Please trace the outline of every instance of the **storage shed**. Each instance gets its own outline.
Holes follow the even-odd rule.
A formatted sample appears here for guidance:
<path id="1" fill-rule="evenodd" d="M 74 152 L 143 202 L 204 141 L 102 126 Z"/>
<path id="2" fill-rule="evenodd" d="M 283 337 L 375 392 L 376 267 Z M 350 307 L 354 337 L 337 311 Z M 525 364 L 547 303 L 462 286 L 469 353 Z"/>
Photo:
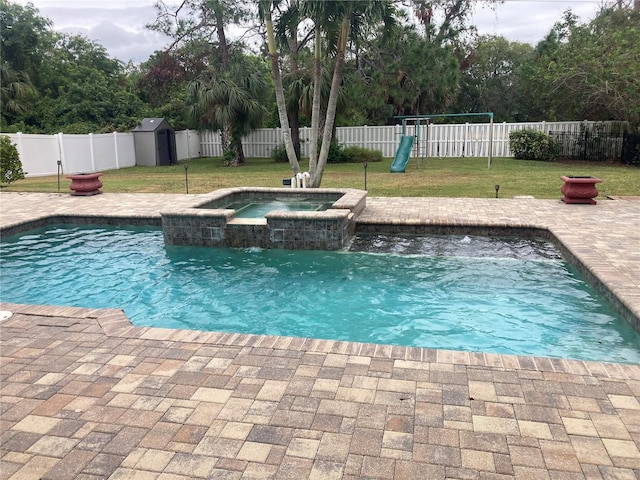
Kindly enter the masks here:
<path id="1" fill-rule="evenodd" d="M 175 131 L 165 119 L 161 118 L 146 118 L 133 130 L 136 159 L 136 165 L 150 166 L 169 165 L 177 162 L 177 156 L 175 135 Z"/>

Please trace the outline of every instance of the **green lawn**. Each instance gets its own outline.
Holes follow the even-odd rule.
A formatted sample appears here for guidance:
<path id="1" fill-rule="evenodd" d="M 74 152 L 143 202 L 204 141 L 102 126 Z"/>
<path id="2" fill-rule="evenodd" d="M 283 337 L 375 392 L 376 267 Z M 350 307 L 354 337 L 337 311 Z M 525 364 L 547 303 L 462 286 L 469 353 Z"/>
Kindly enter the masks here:
<path id="1" fill-rule="evenodd" d="M 604 180 L 598 187 L 601 198 L 611 195 L 629 195 L 640 196 L 640 168 L 621 165 L 589 162 L 544 162 L 517 160 L 510 158 L 495 158 L 489 170 L 486 158 L 448 158 L 444 159 L 430 159 L 420 164 L 412 160 L 404 174 L 389 174 L 391 159 L 369 164 L 367 171 L 367 189 L 372 196 L 495 197 L 495 185 L 500 185 L 500 198 L 510 198 L 517 195 L 531 195 L 537 198 L 560 198 L 561 175 L 595 176 Z M 291 177 L 292 172 L 287 163 L 275 163 L 270 159 L 248 159 L 245 167 L 223 167 L 221 158 L 202 158 L 188 161 L 189 193 L 203 193 L 225 187 L 244 186 L 281 187 L 283 178 Z M 103 192 L 185 193 L 185 163 L 166 167 L 135 167 L 103 172 Z M 328 164 L 322 183 L 322 187 L 364 188 L 364 169 L 362 164 Z M 2 188 L 3 191 L 23 191 L 56 192 L 58 188 L 57 175 L 24 179 Z M 70 181 L 63 176 L 60 183 L 62 192 L 67 192 Z"/>

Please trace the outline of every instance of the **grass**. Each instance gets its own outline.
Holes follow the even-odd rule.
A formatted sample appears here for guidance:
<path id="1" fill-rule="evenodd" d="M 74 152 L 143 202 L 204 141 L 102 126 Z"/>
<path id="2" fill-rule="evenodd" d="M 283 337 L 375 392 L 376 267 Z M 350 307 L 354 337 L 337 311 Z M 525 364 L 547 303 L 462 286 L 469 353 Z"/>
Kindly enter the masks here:
<path id="1" fill-rule="evenodd" d="M 500 185 L 499 196 L 504 199 L 519 195 L 530 195 L 536 198 L 560 198 L 561 175 L 588 175 L 598 177 L 604 181 L 598 185 L 601 198 L 614 195 L 627 195 L 640 196 L 640 168 L 615 164 L 588 162 L 543 162 L 495 158 L 489 170 L 486 158 L 434 158 L 421 163 L 411 160 L 404 174 L 389 174 L 391 159 L 369 164 L 367 170 L 367 189 L 370 196 L 495 197 L 495 185 Z M 188 160 L 188 177 L 189 193 L 203 193 L 226 187 L 243 186 L 281 187 L 282 179 L 293 176 L 287 163 L 275 163 L 270 159 L 249 159 L 244 167 L 224 167 L 219 157 Z M 167 193 L 185 193 L 185 173 L 184 162 L 177 165 L 158 167 L 136 167 L 105 171 L 102 179 L 104 192 Z M 321 187 L 364 188 L 364 169 L 362 164 L 328 164 Z M 58 176 L 26 178 L 1 189 L 4 191 L 58 192 Z M 60 190 L 67 193 L 70 181 L 63 176 L 60 182 Z M 306 162 L 300 166 L 305 170 Z"/>

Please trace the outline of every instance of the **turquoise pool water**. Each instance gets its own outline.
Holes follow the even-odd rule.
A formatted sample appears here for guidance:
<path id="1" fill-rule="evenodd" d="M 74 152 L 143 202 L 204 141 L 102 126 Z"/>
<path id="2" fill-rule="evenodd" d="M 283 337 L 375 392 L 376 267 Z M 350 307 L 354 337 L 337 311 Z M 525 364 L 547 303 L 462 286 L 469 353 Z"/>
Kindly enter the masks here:
<path id="1" fill-rule="evenodd" d="M 333 202 L 327 202 L 301 199 L 303 200 L 282 198 L 272 199 L 263 199 L 257 198 L 250 201 L 241 201 L 228 204 L 225 208 L 236 210 L 235 218 L 261 218 L 271 211 L 322 211 L 326 210 L 332 206 Z"/>
<path id="2" fill-rule="evenodd" d="M 123 229 L 65 226 L 38 230 L 6 239 L 0 244 L 0 299 L 7 302 L 123 308 L 134 324 L 139 325 L 320 338 L 497 353 L 550 356 L 588 360 L 640 363 L 640 338 L 547 242 L 460 237 L 444 238 L 410 238 L 379 236 L 359 236 L 349 252 L 173 247 L 165 246 L 160 229 Z"/>

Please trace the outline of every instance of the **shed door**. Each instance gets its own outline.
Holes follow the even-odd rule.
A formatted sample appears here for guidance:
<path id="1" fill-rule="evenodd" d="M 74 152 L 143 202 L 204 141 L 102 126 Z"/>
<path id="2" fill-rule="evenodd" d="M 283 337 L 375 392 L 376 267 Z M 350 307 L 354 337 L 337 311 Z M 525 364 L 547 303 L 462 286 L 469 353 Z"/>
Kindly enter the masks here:
<path id="1" fill-rule="evenodd" d="M 158 155 L 157 159 L 158 165 L 170 165 L 171 158 L 170 154 L 169 143 L 169 131 L 165 129 L 163 130 L 158 130 L 157 134 L 158 148 Z"/>

